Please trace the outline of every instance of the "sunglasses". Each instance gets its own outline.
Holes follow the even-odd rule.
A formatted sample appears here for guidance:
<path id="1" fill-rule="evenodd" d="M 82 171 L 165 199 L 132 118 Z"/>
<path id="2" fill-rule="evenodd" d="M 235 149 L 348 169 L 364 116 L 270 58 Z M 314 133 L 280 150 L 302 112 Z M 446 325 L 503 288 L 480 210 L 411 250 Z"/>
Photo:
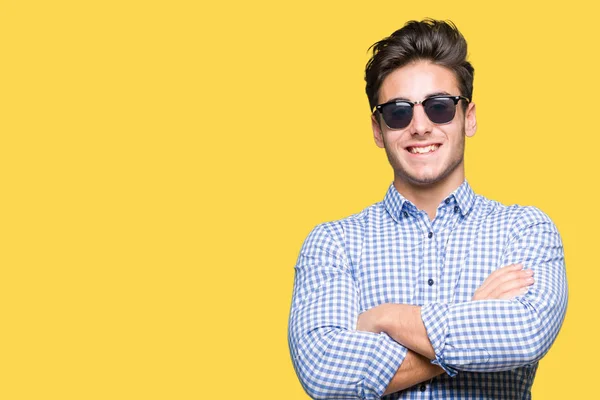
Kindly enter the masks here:
<path id="1" fill-rule="evenodd" d="M 382 116 L 384 121 L 388 128 L 397 130 L 407 127 L 411 122 L 414 114 L 413 109 L 415 105 L 422 104 L 425 112 L 430 121 L 436 124 L 443 124 L 451 122 L 455 116 L 457 103 L 460 99 L 470 102 L 468 98 L 461 96 L 449 96 L 443 95 L 441 96 L 433 96 L 418 102 L 413 102 L 405 100 L 395 100 L 375 106 L 373 113 L 376 109 Z"/>

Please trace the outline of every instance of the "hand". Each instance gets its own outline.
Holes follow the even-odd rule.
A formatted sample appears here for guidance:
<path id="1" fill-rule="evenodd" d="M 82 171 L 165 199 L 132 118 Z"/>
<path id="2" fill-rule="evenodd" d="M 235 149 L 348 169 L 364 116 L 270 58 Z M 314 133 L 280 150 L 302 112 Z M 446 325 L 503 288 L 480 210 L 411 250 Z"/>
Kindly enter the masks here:
<path id="1" fill-rule="evenodd" d="M 500 268 L 489 275 L 480 287 L 476 290 L 472 300 L 499 299 L 511 299 L 527 292 L 529 287 L 534 283 L 533 274 L 533 270 L 529 269 L 523 269 L 523 264 L 513 264 Z"/>
<path id="2" fill-rule="evenodd" d="M 411 350 L 431 360 L 435 358 L 435 353 L 422 320 L 420 306 L 406 304 L 384 303 L 368 310 L 358 315 L 357 330 L 376 333 L 385 333 L 397 342 Z"/>
<path id="3" fill-rule="evenodd" d="M 388 303 L 384 303 L 361 313 L 358 317 L 357 330 L 362 331 L 378 333 L 383 332 L 384 320 L 390 313 L 392 304 Z"/>

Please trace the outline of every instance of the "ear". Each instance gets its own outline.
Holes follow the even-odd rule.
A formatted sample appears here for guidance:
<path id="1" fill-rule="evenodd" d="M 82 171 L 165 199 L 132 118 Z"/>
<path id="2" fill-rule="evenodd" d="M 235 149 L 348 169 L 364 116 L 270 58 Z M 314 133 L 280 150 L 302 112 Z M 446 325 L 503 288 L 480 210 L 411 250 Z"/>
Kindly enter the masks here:
<path id="1" fill-rule="evenodd" d="M 474 103 L 469 103 L 466 111 L 465 120 L 465 133 L 467 137 L 471 137 L 475 135 L 477 128 L 476 111 L 476 107 Z"/>
<path id="2" fill-rule="evenodd" d="M 374 139 L 377 146 L 384 149 L 383 133 L 381 129 L 381 126 L 377 118 L 376 114 L 379 114 L 374 112 L 371 116 L 371 120 Z"/>

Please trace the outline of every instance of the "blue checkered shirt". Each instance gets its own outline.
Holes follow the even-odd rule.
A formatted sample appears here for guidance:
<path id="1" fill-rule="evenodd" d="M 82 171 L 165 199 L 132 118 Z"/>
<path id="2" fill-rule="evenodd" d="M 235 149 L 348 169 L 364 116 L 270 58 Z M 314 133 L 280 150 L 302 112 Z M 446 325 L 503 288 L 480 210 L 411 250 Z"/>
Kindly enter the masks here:
<path id="1" fill-rule="evenodd" d="M 305 391 L 313 398 L 350 399 L 376 399 L 380 397 L 406 356 L 408 350 L 384 333 L 377 334 L 355 330 L 359 313 L 383 303 L 420 304 L 423 322 L 436 356 L 432 362 L 441 366 L 447 373 L 408 389 L 389 395 L 384 399 L 528 399 L 539 361 L 550 348 L 562 324 L 567 306 L 567 289 L 562 242 L 557 229 L 548 216 L 534 207 L 506 206 L 475 194 L 466 181 L 442 202 L 433 221 L 404 197 L 391 185 L 383 201 L 343 220 L 321 224 L 314 228 L 303 244 L 295 269 L 294 289 L 289 324 L 289 345 L 294 366 Z M 471 300 L 475 291 L 495 269 L 518 262 L 534 270 L 535 282 L 526 294 L 511 300 Z"/>

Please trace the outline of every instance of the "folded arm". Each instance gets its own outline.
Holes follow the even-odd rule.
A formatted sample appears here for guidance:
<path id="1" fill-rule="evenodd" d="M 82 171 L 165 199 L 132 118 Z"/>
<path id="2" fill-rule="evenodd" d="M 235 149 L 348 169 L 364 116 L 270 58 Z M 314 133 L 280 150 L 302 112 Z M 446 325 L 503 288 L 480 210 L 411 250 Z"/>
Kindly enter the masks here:
<path id="1" fill-rule="evenodd" d="M 358 288 L 354 279 L 343 246 L 343 233 L 337 225 L 325 224 L 315 228 L 307 238 L 302 248 L 297 264 L 289 326 L 289 342 L 292 359 L 297 374 L 306 392 L 313 398 L 343 398 L 376 399 L 385 394 L 401 390 L 440 374 L 443 370 L 398 343 L 384 333 L 359 332 L 355 329 L 360 309 Z"/>
<path id="2" fill-rule="evenodd" d="M 452 376 L 459 370 L 482 372 L 490 372 L 511 369 L 536 362 L 546 354 L 557 335 L 565 315 L 567 300 L 567 290 L 562 243 L 555 226 L 543 213 L 533 208 L 526 208 L 523 215 L 516 222 L 502 260 L 504 266 L 518 262 L 535 275 L 535 282 L 526 293 L 517 293 L 516 298 L 507 297 L 481 296 L 481 300 L 458 303 L 432 303 L 421 307 L 398 304 L 381 305 L 366 314 L 365 329 L 386 332 L 404 346 L 430 359 L 436 364 L 441 366 Z M 484 283 L 481 290 L 491 293 Z M 476 293 L 474 299 L 478 300 L 480 293 Z"/>

